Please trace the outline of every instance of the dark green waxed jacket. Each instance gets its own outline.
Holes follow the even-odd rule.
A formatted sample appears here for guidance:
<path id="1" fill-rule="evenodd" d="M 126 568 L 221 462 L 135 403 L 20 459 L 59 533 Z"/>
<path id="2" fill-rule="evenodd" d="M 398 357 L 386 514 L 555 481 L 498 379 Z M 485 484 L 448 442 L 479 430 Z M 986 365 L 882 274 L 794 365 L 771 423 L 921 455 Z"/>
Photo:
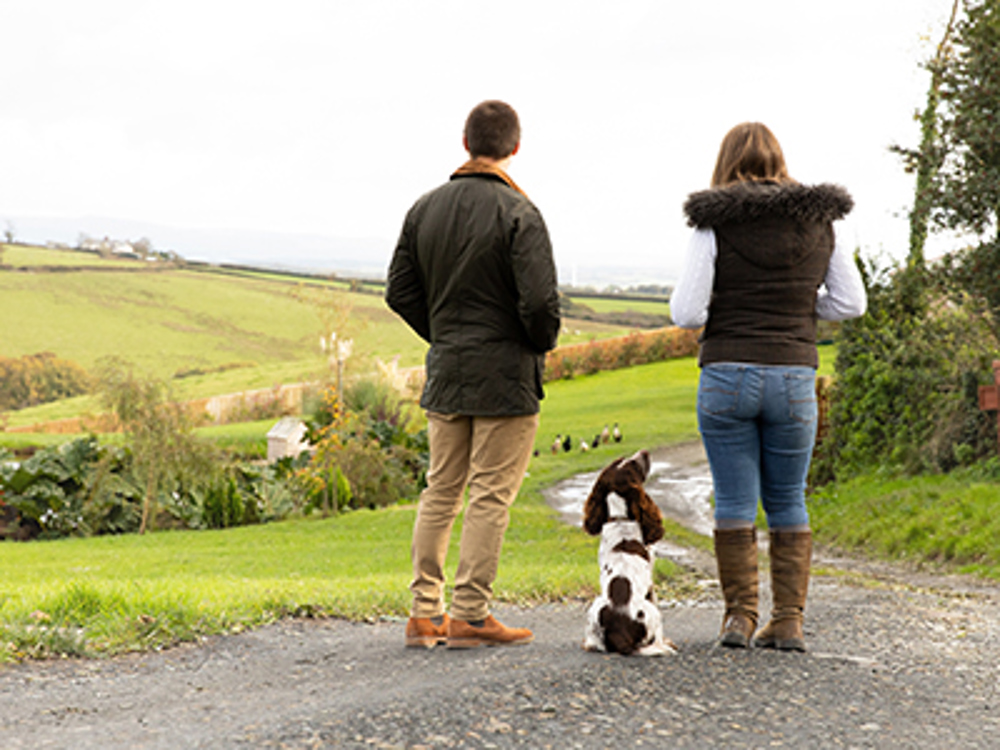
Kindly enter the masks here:
<path id="1" fill-rule="evenodd" d="M 426 383 L 420 405 L 431 412 L 476 416 L 514 416 L 538 413 L 543 391 L 544 354 L 556 345 L 560 322 L 556 274 L 548 232 L 537 208 L 523 195 L 492 174 L 456 175 L 447 183 L 421 197 L 408 212 L 389 270 L 385 301 L 419 335 L 431 344 L 426 357 Z"/>

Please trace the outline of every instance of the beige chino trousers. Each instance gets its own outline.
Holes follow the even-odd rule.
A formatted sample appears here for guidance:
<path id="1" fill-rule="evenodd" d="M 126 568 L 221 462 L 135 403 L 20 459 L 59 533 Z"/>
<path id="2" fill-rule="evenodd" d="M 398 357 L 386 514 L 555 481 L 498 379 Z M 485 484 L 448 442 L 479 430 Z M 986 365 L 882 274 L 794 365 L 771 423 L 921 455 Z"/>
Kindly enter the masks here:
<path id="1" fill-rule="evenodd" d="M 481 620 L 487 617 L 503 539 L 509 522 L 509 509 L 517 495 L 530 459 L 539 420 L 538 415 L 490 418 L 440 414 L 427 412 L 430 459 L 426 488 L 420 496 L 411 549 L 414 577 L 410 587 L 414 597 L 411 615 L 415 617 L 434 617 L 444 613 L 444 567 L 453 524 L 463 506 L 466 486 L 470 492 L 460 542 L 459 559 L 451 605 L 451 617 L 462 620 Z"/>

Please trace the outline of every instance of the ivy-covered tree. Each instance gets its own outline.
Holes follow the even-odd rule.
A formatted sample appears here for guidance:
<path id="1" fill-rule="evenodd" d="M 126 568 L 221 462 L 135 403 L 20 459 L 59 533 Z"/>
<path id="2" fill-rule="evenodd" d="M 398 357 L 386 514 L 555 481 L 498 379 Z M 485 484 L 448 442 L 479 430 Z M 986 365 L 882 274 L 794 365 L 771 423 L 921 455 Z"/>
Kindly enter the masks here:
<path id="1" fill-rule="evenodd" d="M 933 58 L 924 65 L 932 73 L 927 102 L 921 116 L 921 144 L 917 149 L 892 148 L 903 157 L 907 170 L 917 174 L 915 202 L 911 218 L 911 255 L 915 246 L 922 248 L 922 232 L 928 216 L 936 228 L 946 228 L 982 235 L 997 234 L 1000 209 L 1000 0 L 962 0 L 962 16 L 954 21 L 960 3 L 956 0 L 949 23 Z"/>
<path id="2" fill-rule="evenodd" d="M 932 218 L 938 226 L 998 237 L 1000 209 L 1000 0 L 965 0 L 965 13 L 956 26 L 952 55 L 945 59 L 940 70 L 940 108 L 939 117 L 941 164 L 934 177 Z"/>
<path id="3" fill-rule="evenodd" d="M 937 226 L 973 233 L 981 241 L 945 259 L 956 285 L 992 312 L 994 330 L 1000 332 L 1000 0 L 965 0 L 964 16 L 956 26 L 954 53 L 942 68 L 941 77 L 940 147 L 942 151 L 942 164 L 934 181 L 934 205 L 931 215 Z"/>
<path id="4" fill-rule="evenodd" d="M 929 214 L 932 202 L 932 189 L 933 179 L 939 166 L 940 150 L 936 148 L 939 133 L 938 114 L 943 63 L 951 52 L 950 40 L 954 27 L 960 0 L 953 0 L 951 14 L 943 35 L 937 46 L 934 57 L 925 64 L 931 75 L 926 102 L 923 111 L 917 114 L 921 127 L 920 149 L 914 150 L 894 146 L 890 149 L 900 154 L 906 163 L 908 171 L 915 174 L 914 204 L 910 214 L 910 241 L 908 264 L 909 268 L 922 268 L 924 264 L 924 248 L 928 232 Z"/>
<path id="5" fill-rule="evenodd" d="M 830 430 L 813 465 L 813 482 L 820 483 L 874 470 L 914 473 L 949 471 L 996 455 L 996 420 L 978 407 L 978 386 L 992 381 L 991 361 L 1000 355 L 1000 30 L 1000 0 L 959 0 L 934 58 L 926 64 L 933 76 L 921 122 L 921 145 L 915 150 L 896 148 L 917 178 L 909 258 L 905 268 L 864 268 L 869 310 L 861 318 L 845 322 L 841 327 L 830 416 Z M 979 237 L 979 243 L 960 249 L 933 263 L 924 263 L 923 244 L 927 229 L 952 229 Z"/>
<path id="6" fill-rule="evenodd" d="M 926 64 L 932 75 L 927 105 L 921 118 L 922 140 L 918 149 L 894 148 L 903 156 L 908 170 L 917 173 L 917 186 L 911 220 L 910 266 L 923 265 L 922 251 L 928 220 L 933 228 L 954 230 L 979 237 L 979 242 L 950 254 L 944 260 L 955 286 L 1000 317 L 1000 0 L 962 0 L 960 17 L 955 21 L 956 4 L 952 9 L 952 19 L 934 58 Z"/>

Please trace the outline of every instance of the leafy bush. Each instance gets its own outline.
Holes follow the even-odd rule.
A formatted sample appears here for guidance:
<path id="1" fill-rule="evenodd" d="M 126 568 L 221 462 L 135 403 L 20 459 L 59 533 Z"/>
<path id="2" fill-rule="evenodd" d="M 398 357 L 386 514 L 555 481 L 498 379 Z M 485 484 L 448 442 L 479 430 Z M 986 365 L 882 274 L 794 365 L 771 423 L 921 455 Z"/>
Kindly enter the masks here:
<path id="1" fill-rule="evenodd" d="M 869 302 L 866 316 L 843 323 L 838 348 L 835 383 L 831 395 L 829 433 L 819 447 L 811 478 L 815 485 L 875 470 L 913 474 L 945 471 L 983 459 L 996 451 L 996 419 L 978 408 L 978 385 L 992 382 L 991 361 L 998 356 L 998 343 L 989 313 L 961 292 L 946 264 L 934 268 L 878 269 L 873 262 L 864 271 Z"/>
<path id="2" fill-rule="evenodd" d="M 17 410 L 83 394 L 89 392 L 93 384 L 91 378 L 83 368 L 74 362 L 60 359 L 50 351 L 18 358 L 0 357 L 0 410 Z"/>
<path id="3" fill-rule="evenodd" d="M 39 451 L 18 465 L 9 460 L 9 454 L 0 455 L 0 537 L 19 539 L 134 533 L 140 529 L 145 485 L 137 476 L 135 460 L 129 448 L 113 445 L 99 445 L 95 437 L 88 436 Z M 289 517 L 301 509 L 294 486 L 293 469 L 280 463 L 274 466 L 216 465 L 210 473 L 196 478 L 173 474 L 157 489 L 158 526 L 162 528 L 219 528 L 252 524 Z"/>
<path id="4" fill-rule="evenodd" d="M 226 528 L 241 525 L 244 519 L 245 511 L 248 504 L 244 499 L 238 489 L 235 480 L 229 478 L 214 483 L 208 487 L 203 496 L 201 515 L 202 522 L 206 527 L 216 529 Z"/>
<path id="5" fill-rule="evenodd" d="M 72 536 L 85 536 L 97 533 L 117 533 L 136 530 L 141 510 L 141 491 L 131 476 L 128 453 L 117 446 L 99 447 L 95 437 L 88 436 L 42 450 L 19 464 L 0 463 L 0 490 L 3 494 L 5 504 L 17 512 L 18 538 Z"/>
<path id="6" fill-rule="evenodd" d="M 328 389 L 308 424 L 307 438 L 316 451 L 307 465 L 295 474 L 307 496 L 306 510 L 338 511 L 350 508 L 381 507 L 414 497 L 424 485 L 429 458 L 426 430 L 418 427 L 418 416 L 411 404 L 401 399 L 389 385 L 383 382 L 362 380 L 346 389 L 343 408 L 333 387 Z"/>
<path id="7" fill-rule="evenodd" d="M 573 378 L 578 375 L 591 374 L 601 371 L 612 370 L 685 356 L 692 356 L 698 349 L 697 332 L 673 327 L 648 332 L 634 332 L 621 337 L 559 347 L 547 354 L 544 377 L 545 381 Z"/>
<path id="8" fill-rule="evenodd" d="M 987 242 L 945 255 L 940 262 L 941 271 L 939 275 L 943 293 L 953 299 L 968 295 L 971 303 L 977 303 L 985 310 L 990 312 L 988 320 L 992 325 L 994 334 L 1000 337 L 1000 254 L 1000 239 L 995 239 L 991 242 Z"/>

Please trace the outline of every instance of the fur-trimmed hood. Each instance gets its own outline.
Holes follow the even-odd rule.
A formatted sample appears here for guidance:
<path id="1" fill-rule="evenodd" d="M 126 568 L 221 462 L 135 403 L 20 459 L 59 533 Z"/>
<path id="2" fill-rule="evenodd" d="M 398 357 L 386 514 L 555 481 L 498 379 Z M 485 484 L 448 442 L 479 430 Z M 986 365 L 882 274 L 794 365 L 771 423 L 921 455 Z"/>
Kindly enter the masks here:
<path id="1" fill-rule="evenodd" d="M 683 209 L 691 226 L 706 228 L 732 223 L 743 223 L 764 219 L 782 218 L 810 222 L 830 222 L 841 218 L 850 212 L 854 203 L 847 190 L 838 185 L 827 183 L 812 186 L 795 183 L 759 182 L 739 182 L 722 187 L 692 193 L 685 202 Z"/>

